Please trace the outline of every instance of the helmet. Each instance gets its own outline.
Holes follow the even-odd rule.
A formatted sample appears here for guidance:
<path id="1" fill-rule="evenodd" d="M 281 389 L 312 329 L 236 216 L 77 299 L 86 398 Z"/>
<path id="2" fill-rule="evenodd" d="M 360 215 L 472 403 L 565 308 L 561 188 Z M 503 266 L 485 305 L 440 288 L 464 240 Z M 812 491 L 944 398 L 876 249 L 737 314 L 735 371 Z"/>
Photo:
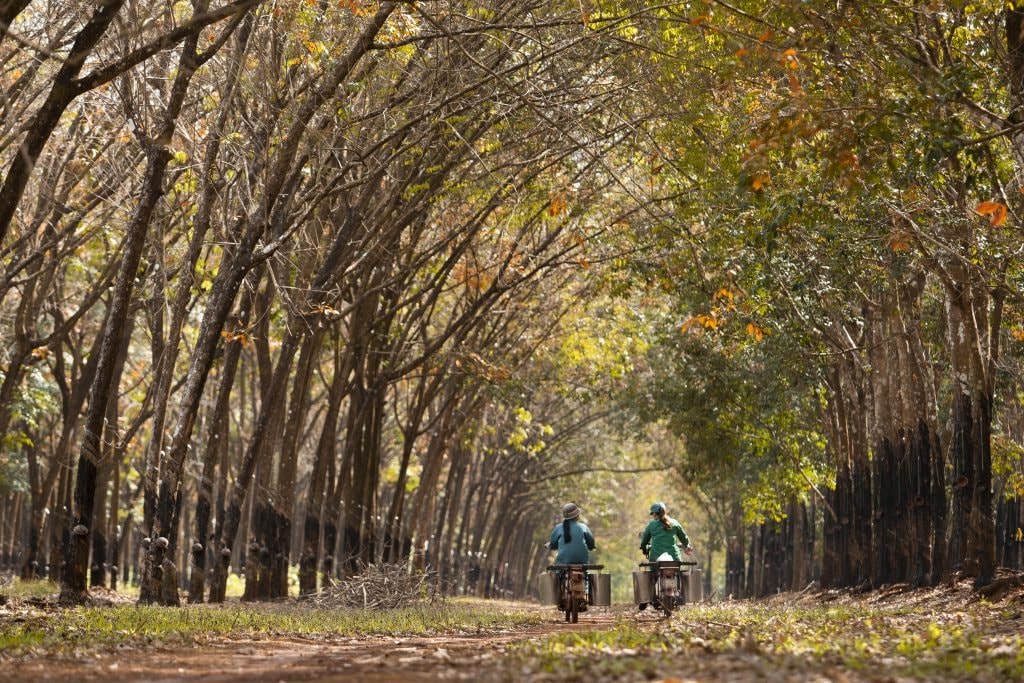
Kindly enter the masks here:
<path id="1" fill-rule="evenodd" d="M 660 502 L 654 502 L 650 507 L 650 514 L 657 514 L 666 511 L 666 507 L 664 503 Z"/>
<path id="2" fill-rule="evenodd" d="M 575 519 L 579 517 L 580 513 L 579 507 L 575 504 L 570 502 L 564 505 L 562 509 L 563 518 L 566 520 Z"/>

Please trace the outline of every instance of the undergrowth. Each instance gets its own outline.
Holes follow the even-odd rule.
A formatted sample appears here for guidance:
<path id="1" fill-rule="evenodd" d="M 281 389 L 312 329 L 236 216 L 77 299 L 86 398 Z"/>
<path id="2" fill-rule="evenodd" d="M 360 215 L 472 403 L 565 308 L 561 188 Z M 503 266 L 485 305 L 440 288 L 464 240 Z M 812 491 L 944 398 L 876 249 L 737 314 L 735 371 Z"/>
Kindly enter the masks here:
<path id="1" fill-rule="evenodd" d="M 683 607 L 669 620 L 638 620 L 632 616 L 621 618 L 613 629 L 568 633 L 520 644 L 515 653 L 522 667 L 541 676 L 571 676 L 607 680 L 653 676 L 686 678 L 712 665 L 719 667 L 729 659 L 772 672 L 769 678 L 786 678 L 789 672 L 844 670 L 871 680 L 880 675 L 917 680 L 969 680 L 991 681 L 1024 680 L 1024 623 L 1019 608 L 999 611 L 985 604 L 946 613 L 911 606 L 829 605 L 804 606 L 757 603 L 729 603 Z"/>

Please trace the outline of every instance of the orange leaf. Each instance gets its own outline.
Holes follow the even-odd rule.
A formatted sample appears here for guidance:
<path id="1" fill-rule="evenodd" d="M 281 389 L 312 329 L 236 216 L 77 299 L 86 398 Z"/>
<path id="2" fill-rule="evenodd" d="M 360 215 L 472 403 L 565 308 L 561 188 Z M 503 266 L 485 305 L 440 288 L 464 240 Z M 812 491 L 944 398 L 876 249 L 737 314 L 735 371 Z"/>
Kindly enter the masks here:
<path id="1" fill-rule="evenodd" d="M 761 173 L 756 176 L 752 179 L 751 184 L 752 188 L 756 191 L 760 191 L 768 184 L 770 177 L 765 173 Z"/>
<path id="2" fill-rule="evenodd" d="M 994 227 L 1002 225 L 1006 219 L 1008 210 L 1007 206 L 999 202 L 991 201 L 986 201 L 979 204 L 974 208 L 977 214 L 989 217 L 990 225 Z"/>
<path id="3" fill-rule="evenodd" d="M 756 340 L 760 342 L 763 338 L 764 334 L 764 330 L 760 327 L 754 323 L 748 323 L 746 327 L 746 332 Z"/>
<path id="4" fill-rule="evenodd" d="M 845 150 L 840 152 L 838 156 L 837 161 L 840 165 L 855 169 L 859 168 L 859 163 L 857 155 L 852 150 Z"/>
<path id="5" fill-rule="evenodd" d="M 552 216 L 557 216 L 566 212 L 567 208 L 567 201 L 564 195 L 562 193 L 552 196 L 549 208 L 549 214 Z"/>
<path id="6" fill-rule="evenodd" d="M 741 58 L 749 54 L 749 50 L 745 48 L 740 48 L 735 52 L 735 56 L 739 58 Z M 1024 188 L 1022 188 L 1022 191 L 1024 191 Z"/>
<path id="7" fill-rule="evenodd" d="M 706 15 L 701 15 L 696 17 L 695 17 L 689 21 L 691 26 L 697 26 L 710 18 Z"/>
<path id="8" fill-rule="evenodd" d="M 911 242 L 910 237 L 905 231 L 897 230 L 890 234 L 888 243 L 889 248 L 897 252 L 906 251 L 910 248 Z"/>

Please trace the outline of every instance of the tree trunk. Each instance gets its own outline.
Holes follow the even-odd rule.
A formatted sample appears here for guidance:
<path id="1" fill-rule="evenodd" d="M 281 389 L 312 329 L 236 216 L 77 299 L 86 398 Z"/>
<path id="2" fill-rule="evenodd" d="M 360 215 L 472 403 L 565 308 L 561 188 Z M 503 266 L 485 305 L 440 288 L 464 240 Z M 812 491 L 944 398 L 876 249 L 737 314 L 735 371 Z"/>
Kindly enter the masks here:
<path id="1" fill-rule="evenodd" d="M 214 578 L 217 588 L 216 593 L 211 589 L 211 602 L 216 596 L 219 602 L 223 600 L 222 588 L 225 583 L 231 556 L 231 550 L 242 519 L 242 509 L 253 476 L 264 452 L 272 419 L 278 411 L 274 409 L 282 400 L 291 365 L 290 361 L 297 349 L 298 338 L 293 334 L 286 334 L 279 353 L 279 359 L 253 433 L 242 460 L 238 475 L 231 489 L 223 521 L 218 521 L 217 540 L 221 560 Z M 251 558 L 250 565 L 257 558 Z"/>
<path id="2" fill-rule="evenodd" d="M 324 418 L 313 464 L 305 512 L 299 572 L 299 595 L 309 595 L 317 592 L 317 570 L 319 566 L 322 517 L 330 468 L 329 463 L 335 459 L 335 446 L 341 406 L 346 391 L 347 377 L 343 371 L 340 352 L 336 349 L 334 355 L 334 376 L 331 382 L 326 413 Z M 325 542 L 323 554 L 325 558 L 333 554 L 333 537 Z M 328 517 L 332 517 L 332 511 L 327 510 Z"/>
<path id="3" fill-rule="evenodd" d="M 951 568 L 975 577 L 975 585 L 979 587 L 992 582 L 995 569 L 995 527 L 992 494 L 991 451 L 992 392 L 989 363 L 982 355 L 994 335 L 988 330 L 979 329 L 978 324 L 987 324 L 988 296 L 983 286 L 973 286 L 968 274 L 958 270 L 946 285 L 946 316 L 953 382 L 953 440 L 951 447 L 953 474 L 952 532 L 949 546 Z"/>
<path id="4" fill-rule="evenodd" d="M 163 175 L 172 154 L 164 145 L 158 144 L 151 147 L 140 202 L 126 230 L 122 259 L 115 285 L 105 326 L 96 374 L 90 389 L 91 399 L 85 421 L 84 436 L 76 474 L 73 520 L 66 557 L 70 563 L 62 580 L 61 602 L 80 604 L 87 599 L 86 573 L 89 565 L 89 536 L 92 530 L 97 469 L 108 402 L 118 379 L 115 375 L 119 349 L 124 342 L 130 304 L 152 214 L 163 192 Z"/>
<path id="5" fill-rule="evenodd" d="M 192 571 L 190 575 L 189 603 L 201 603 L 205 592 L 206 574 L 206 562 L 212 537 L 210 530 L 213 507 L 214 479 L 218 464 L 223 468 L 228 445 L 228 428 L 231 394 L 246 337 L 245 330 L 248 324 L 253 298 L 243 293 L 241 306 L 234 322 L 234 329 L 224 341 L 220 383 L 209 423 L 203 460 L 203 468 L 197 491 L 195 535 L 191 551 Z M 253 270 L 248 277 L 249 285 L 245 291 L 255 291 L 260 277 L 260 270 Z"/>
<path id="6" fill-rule="evenodd" d="M 288 593 L 288 569 L 290 565 L 292 512 L 295 507 L 298 463 L 303 430 L 308 418 L 313 371 L 323 343 L 324 331 L 322 326 L 303 338 L 289 399 L 275 491 L 272 501 L 273 514 L 276 520 L 276 533 L 274 537 L 274 545 L 270 548 L 272 557 L 271 598 L 287 597 Z"/>

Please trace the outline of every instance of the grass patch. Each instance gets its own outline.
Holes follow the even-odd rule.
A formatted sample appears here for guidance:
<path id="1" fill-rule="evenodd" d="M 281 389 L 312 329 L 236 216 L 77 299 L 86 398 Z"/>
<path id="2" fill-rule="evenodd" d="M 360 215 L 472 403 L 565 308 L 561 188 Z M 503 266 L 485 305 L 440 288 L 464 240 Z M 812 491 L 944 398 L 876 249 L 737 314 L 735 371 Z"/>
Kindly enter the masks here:
<path id="1" fill-rule="evenodd" d="M 59 593 L 60 586 L 50 580 L 28 581 L 22 581 L 16 577 L 0 586 L 0 595 L 10 600 L 47 599 Z"/>
<path id="2" fill-rule="evenodd" d="M 8 655 L 28 652 L 40 654 L 153 644 L 193 644 L 217 638 L 256 640 L 279 637 L 307 637 L 313 639 L 375 635 L 420 635 L 497 630 L 537 623 L 538 615 L 515 609 L 496 610 L 493 606 L 469 603 L 446 603 L 377 612 L 348 609 L 318 609 L 292 604 L 226 605 L 201 605 L 176 608 L 132 605 L 44 609 L 24 608 L 16 610 L 16 616 L 0 619 L 0 653 Z"/>

